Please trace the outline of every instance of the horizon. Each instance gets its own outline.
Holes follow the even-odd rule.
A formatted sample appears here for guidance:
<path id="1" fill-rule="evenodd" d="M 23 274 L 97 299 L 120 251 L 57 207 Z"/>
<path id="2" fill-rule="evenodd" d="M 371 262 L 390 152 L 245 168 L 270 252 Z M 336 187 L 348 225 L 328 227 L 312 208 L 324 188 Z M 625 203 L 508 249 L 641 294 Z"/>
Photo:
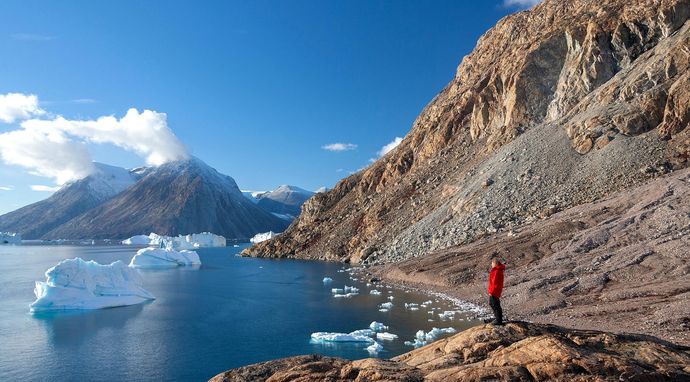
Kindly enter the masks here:
<path id="1" fill-rule="evenodd" d="M 12 17 L 0 27 L 0 46 L 11 59 L 2 63 L 0 96 L 21 95 L 12 101 L 0 100 L 0 133 L 7 144 L 0 146 L 0 215 L 49 197 L 60 185 L 88 174 L 90 161 L 126 168 L 155 165 L 186 155 L 194 155 L 222 173 L 231 176 L 242 190 L 269 191 L 281 185 L 294 185 L 313 192 L 322 187 L 332 188 L 337 181 L 363 168 L 394 147 L 405 137 L 417 115 L 452 78 L 458 64 L 474 47 L 478 38 L 502 17 L 535 4 L 534 0 L 498 0 L 489 2 L 377 3 L 319 3 L 304 7 L 259 1 L 251 7 L 239 2 L 190 7 L 178 1 L 160 5 L 131 2 L 111 4 L 36 2 L 37 8 L 18 1 L 2 2 L 0 10 Z M 68 141 L 55 146 L 55 139 L 37 142 L 48 133 Z M 105 131 L 115 125 L 121 132 Z"/>

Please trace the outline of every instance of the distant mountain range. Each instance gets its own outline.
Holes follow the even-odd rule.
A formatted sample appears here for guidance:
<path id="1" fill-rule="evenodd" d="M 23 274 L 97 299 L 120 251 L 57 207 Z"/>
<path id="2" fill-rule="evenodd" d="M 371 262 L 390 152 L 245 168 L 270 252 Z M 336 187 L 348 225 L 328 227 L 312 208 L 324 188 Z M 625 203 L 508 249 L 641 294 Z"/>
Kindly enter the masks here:
<path id="1" fill-rule="evenodd" d="M 49 198 L 0 216 L 0 231 L 18 232 L 26 239 L 117 239 L 152 232 L 169 235 L 208 231 L 230 238 L 247 239 L 260 232 L 273 231 L 282 232 L 298 214 L 301 204 L 314 193 L 292 186 L 282 186 L 273 191 L 262 193 L 251 199 L 245 197 L 231 177 L 221 174 L 196 157 L 181 161 L 171 162 L 158 167 L 146 167 L 130 170 L 98 163 L 94 173 L 83 179 L 67 184 Z"/>
<path id="2" fill-rule="evenodd" d="M 285 220 L 290 221 L 294 220 L 300 213 L 301 205 L 307 200 L 312 197 L 315 193 L 295 186 L 286 185 L 282 185 L 272 191 L 258 192 L 245 191 L 243 194 L 254 203 L 278 217 Z"/>

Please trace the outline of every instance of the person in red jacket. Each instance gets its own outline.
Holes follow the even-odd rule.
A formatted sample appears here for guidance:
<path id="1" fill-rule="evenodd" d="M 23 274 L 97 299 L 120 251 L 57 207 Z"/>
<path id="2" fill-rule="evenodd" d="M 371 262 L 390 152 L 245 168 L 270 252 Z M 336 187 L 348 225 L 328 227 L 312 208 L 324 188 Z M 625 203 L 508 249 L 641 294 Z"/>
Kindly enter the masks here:
<path id="1" fill-rule="evenodd" d="M 504 284 L 504 275 L 505 265 L 500 262 L 497 258 L 492 258 L 492 268 L 489 275 L 488 291 L 489 297 L 489 304 L 493 311 L 495 319 L 491 322 L 496 325 L 503 325 L 503 314 L 500 299 Z"/>

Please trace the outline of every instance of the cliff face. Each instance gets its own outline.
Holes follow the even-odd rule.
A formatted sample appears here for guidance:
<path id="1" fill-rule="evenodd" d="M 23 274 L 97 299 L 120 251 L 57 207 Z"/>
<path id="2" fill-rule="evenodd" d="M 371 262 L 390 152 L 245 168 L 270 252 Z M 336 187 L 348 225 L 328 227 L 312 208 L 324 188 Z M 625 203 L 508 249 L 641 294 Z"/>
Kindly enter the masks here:
<path id="1" fill-rule="evenodd" d="M 502 327 L 484 326 L 476 327 L 389 360 L 368 359 L 353 361 L 314 355 L 288 358 L 243 367 L 222 373 L 211 379 L 212 382 L 309 381 L 367 382 L 384 381 L 628 381 L 683 381 L 690 378 L 690 353 L 687 349 L 644 336 L 616 335 L 604 332 L 567 330 L 553 325 L 541 325 L 516 322 Z"/>
<path id="2" fill-rule="evenodd" d="M 462 60 L 452 81 L 423 110 L 400 146 L 367 168 L 339 182 L 330 192 L 318 194 L 304 204 L 300 217 L 279 237 L 246 250 L 247 255 L 336 260 L 367 263 L 388 263 L 422 255 L 432 250 L 473 241 L 479 237 L 537 220 L 563 209 L 588 202 L 665 172 L 688 166 L 690 155 L 689 67 L 690 48 L 690 0 L 578 0 L 568 1 L 548 0 L 533 8 L 504 18 L 480 38 L 474 51 Z"/>

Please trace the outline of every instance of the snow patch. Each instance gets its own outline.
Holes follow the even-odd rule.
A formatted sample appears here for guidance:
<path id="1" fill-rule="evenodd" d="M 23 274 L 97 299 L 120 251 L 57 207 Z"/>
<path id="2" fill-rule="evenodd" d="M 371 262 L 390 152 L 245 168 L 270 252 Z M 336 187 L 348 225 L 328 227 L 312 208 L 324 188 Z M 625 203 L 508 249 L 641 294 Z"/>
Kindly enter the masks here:
<path id="1" fill-rule="evenodd" d="M 271 231 L 263 233 L 259 233 L 253 236 L 250 240 L 250 242 L 255 244 L 258 243 L 269 240 L 279 235 L 281 233 L 275 233 L 272 231 Z"/>

